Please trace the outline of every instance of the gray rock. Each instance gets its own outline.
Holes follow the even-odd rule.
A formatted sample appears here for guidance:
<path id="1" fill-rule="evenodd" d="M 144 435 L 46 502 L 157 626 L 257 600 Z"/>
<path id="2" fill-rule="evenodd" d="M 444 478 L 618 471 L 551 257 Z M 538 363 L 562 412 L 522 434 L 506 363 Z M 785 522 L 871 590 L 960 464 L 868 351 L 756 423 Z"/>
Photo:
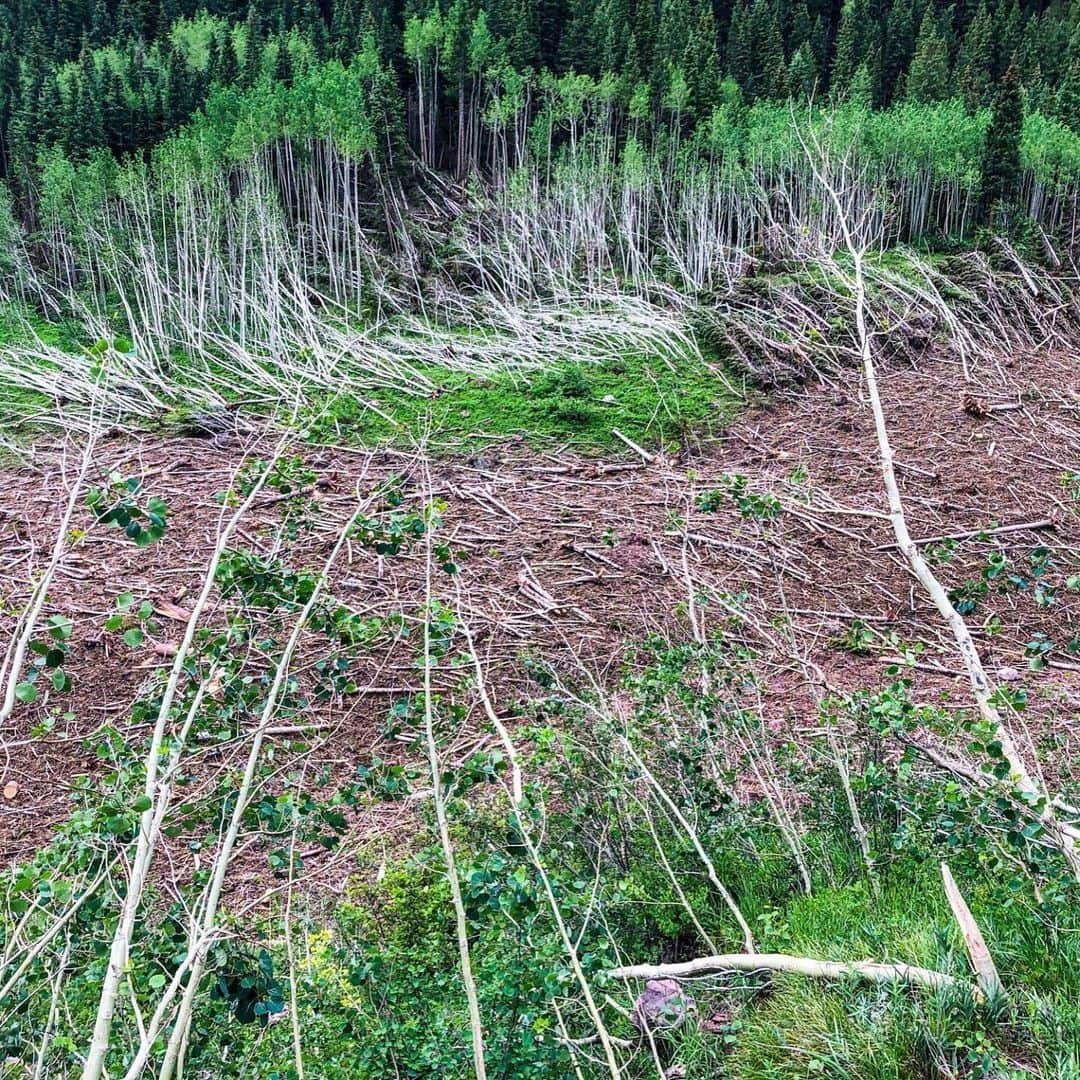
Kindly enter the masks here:
<path id="1" fill-rule="evenodd" d="M 682 1026 L 696 1010 L 696 1004 L 692 996 L 674 979 L 654 979 L 647 982 L 644 990 L 635 1003 L 630 1017 L 638 1030 L 656 1032 L 676 1029 Z"/>

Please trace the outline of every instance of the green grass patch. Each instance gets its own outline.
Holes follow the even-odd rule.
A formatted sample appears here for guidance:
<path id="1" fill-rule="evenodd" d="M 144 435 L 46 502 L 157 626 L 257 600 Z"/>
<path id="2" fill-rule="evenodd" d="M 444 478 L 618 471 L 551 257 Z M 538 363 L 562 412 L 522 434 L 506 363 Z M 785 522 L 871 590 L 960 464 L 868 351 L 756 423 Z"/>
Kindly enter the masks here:
<path id="1" fill-rule="evenodd" d="M 532 441 L 568 442 L 580 450 L 595 452 L 626 448 L 612 433 L 613 427 L 640 444 L 656 447 L 684 443 L 724 428 L 745 401 L 720 371 L 691 356 L 669 360 L 628 355 L 600 364 L 569 362 L 541 370 L 482 378 L 436 368 L 425 372 L 438 388 L 427 398 L 385 392 L 364 398 L 346 393 L 303 418 L 312 441 L 368 445 L 386 442 L 411 444 L 427 436 L 436 445 L 454 444 L 471 438 L 522 435 Z"/>

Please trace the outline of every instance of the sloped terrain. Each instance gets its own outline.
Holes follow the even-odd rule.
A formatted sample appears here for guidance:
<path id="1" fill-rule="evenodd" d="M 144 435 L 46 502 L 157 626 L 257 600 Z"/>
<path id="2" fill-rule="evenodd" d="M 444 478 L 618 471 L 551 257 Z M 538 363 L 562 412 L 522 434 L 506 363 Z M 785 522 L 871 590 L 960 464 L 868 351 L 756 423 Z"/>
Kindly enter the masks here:
<path id="1" fill-rule="evenodd" d="M 449 545 L 461 571 L 437 585 L 440 599 L 468 621 L 499 711 L 510 718 L 530 693 L 530 661 L 552 665 L 572 682 L 587 674 L 614 687 L 645 635 L 689 636 L 688 596 L 702 632 L 721 630 L 735 605 L 747 618 L 737 633 L 759 654 L 764 714 L 780 739 L 793 739 L 816 719 L 815 688 L 792 658 L 810 661 L 836 689 L 878 689 L 893 677 L 888 664 L 909 649 L 917 697 L 962 701 L 966 675 L 894 548 L 883 506 L 871 419 L 856 387 L 836 383 L 812 389 L 742 418 L 723 435 L 677 457 L 582 457 L 552 444 L 478 438 L 462 452 L 433 462 L 418 451 L 293 447 L 293 470 L 310 469 L 297 498 L 268 489 L 243 519 L 233 545 L 299 570 L 319 565 L 349 515 L 394 477 L 408 507 L 431 497 L 446 502 L 437 539 Z M 1076 480 L 1066 476 L 1080 465 L 1080 375 L 1069 357 L 1008 357 L 966 385 L 958 368 L 940 358 L 889 372 L 884 391 L 911 527 L 937 552 L 942 580 L 973 604 L 970 616 L 987 669 L 1029 690 L 1027 721 L 1037 740 L 1052 734 L 1056 768 L 1071 758 L 1080 699 L 1079 596 L 1064 583 L 1080 567 Z M 70 619 L 69 692 L 44 694 L 13 717 L 3 780 L 19 787 L 3 807 L 3 853 L 24 859 L 68 813 L 71 777 L 96 770 L 96 748 L 106 725 L 136 743 L 143 736 L 129 716 L 130 703 L 169 666 L 224 514 L 220 497 L 243 462 L 269 454 L 276 435 L 210 439 L 105 437 L 95 454 L 94 473 L 140 477 L 143 489 L 168 504 L 168 525 L 160 543 L 139 549 L 81 507 L 46 612 Z M 414 638 L 389 633 L 347 672 L 348 691 L 316 692 L 314 673 L 300 665 L 306 705 L 280 739 L 301 739 L 312 770 L 409 757 L 408 735 L 389 722 L 395 702 L 414 700 L 420 689 Z M 0 495 L 5 607 L 16 605 L 48 551 L 72 467 L 70 447 L 40 445 L 27 465 L 7 468 Z M 423 603 L 423 558 L 417 550 L 387 559 L 351 546 L 331 571 L 329 591 L 362 619 L 417 619 Z M 464 755 L 492 736 L 476 695 L 453 671 L 438 674 L 444 690 L 465 705 L 451 756 Z M 145 639 L 133 648 L 103 627 L 123 593 L 154 605 Z M 221 747 L 207 747 L 204 763 L 229 763 L 238 731 L 229 731 Z M 1029 670 L 1033 640 L 1050 643 L 1039 671 Z M 280 529 L 291 513 L 299 523 L 291 540 Z"/>

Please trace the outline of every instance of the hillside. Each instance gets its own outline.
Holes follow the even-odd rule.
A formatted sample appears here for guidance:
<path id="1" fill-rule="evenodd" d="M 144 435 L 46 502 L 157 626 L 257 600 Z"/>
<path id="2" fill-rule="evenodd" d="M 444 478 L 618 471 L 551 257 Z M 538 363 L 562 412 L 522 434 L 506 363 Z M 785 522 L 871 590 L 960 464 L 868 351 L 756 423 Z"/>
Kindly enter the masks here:
<path id="1" fill-rule="evenodd" d="M 1069 4 L 645 0 L 209 0 L 16 0 L 0 13 L 0 1077 L 526 1080 L 530 1078 L 1080 1080 L 1080 364 L 1078 13 Z"/>

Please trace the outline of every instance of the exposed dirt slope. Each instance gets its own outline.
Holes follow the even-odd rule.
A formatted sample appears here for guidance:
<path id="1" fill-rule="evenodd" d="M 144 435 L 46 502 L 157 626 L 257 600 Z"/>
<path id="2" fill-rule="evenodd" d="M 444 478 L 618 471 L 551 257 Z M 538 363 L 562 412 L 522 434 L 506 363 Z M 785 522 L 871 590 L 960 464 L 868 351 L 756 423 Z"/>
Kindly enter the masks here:
<path id="1" fill-rule="evenodd" d="M 725 435 L 676 461 L 603 461 L 514 441 L 477 440 L 473 457 L 431 462 L 434 494 L 447 502 L 442 535 L 462 557 L 460 575 L 437 581 L 442 598 L 465 613 L 486 659 L 497 709 L 506 714 L 529 688 L 524 656 L 540 656 L 571 674 L 581 666 L 612 684 L 619 678 L 628 646 L 652 630 L 686 637 L 688 595 L 706 628 L 720 625 L 723 607 L 699 601 L 711 590 L 746 595 L 749 643 L 762 652 L 768 688 L 762 705 L 778 735 L 814 725 L 813 695 L 778 626 L 790 614 L 796 652 L 818 664 L 831 684 L 845 688 L 881 686 L 894 648 L 868 631 L 926 644 L 915 673 L 919 695 L 962 701 L 964 681 L 936 617 L 890 546 L 871 418 L 853 374 L 846 385 L 822 386 L 744 418 Z M 1071 358 L 1030 356 L 980 371 L 974 385 L 964 383 L 959 368 L 939 358 L 888 373 L 882 383 L 912 531 L 919 538 L 1049 522 L 960 543 L 938 571 L 950 587 L 983 580 L 991 551 L 1009 560 L 970 617 L 990 672 L 1029 689 L 1031 730 L 1055 735 L 1056 762 L 1065 770 L 1080 751 L 1080 660 L 1062 647 L 1080 631 L 1080 593 L 1064 584 L 1080 567 L 1080 506 L 1062 476 L 1080 468 L 1080 368 Z M 79 529 L 46 608 L 72 618 L 71 691 L 19 709 L 5 733 L 1 787 L 14 794 L 0 801 L 0 856 L 23 859 L 68 812 L 71 778 L 96 768 L 100 725 L 112 724 L 128 734 L 130 700 L 170 661 L 166 654 L 210 552 L 223 510 L 215 499 L 247 451 L 266 453 L 271 443 L 114 437 L 102 442 L 97 471 L 142 476 L 144 489 L 169 503 L 169 526 L 161 543 L 141 551 L 80 509 Z M 418 687 L 415 636 L 380 649 L 353 675 L 360 691 L 312 708 L 309 762 L 334 769 L 409 752 L 382 737 L 389 707 Z M 40 445 L 30 463 L 0 476 L 0 603 L 8 611 L 25 596 L 31 576 L 47 557 L 72 461 L 58 445 Z M 325 448 L 300 450 L 317 473 L 315 528 L 277 552 L 291 566 L 317 566 L 358 500 L 395 473 L 419 506 L 424 473 L 415 454 Z M 416 614 L 423 592 L 423 562 L 415 553 L 382 560 L 355 546 L 335 571 L 332 592 L 364 614 Z M 148 644 L 134 652 L 101 626 L 123 591 L 155 603 L 158 653 Z M 779 499 L 784 509 L 772 520 L 742 515 L 729 496 L 714 513 L 696 507 L 697 496 L 722 484 L 724 474 L 746 476 L 746 496 Z M 238 544 L 268 552 L 283 508 L 270 496 L 241 527 Z M 463 757 L 489 735 L 476 694 L 464 694 L 468 714 L 452 754 Z M 1024 648 L 1038 632 L 1057 644 L 1048 667 L 1029 673 Z M 235 741 L 206 751 L 207 760 L 240 760 L 241 747 Z M 1052 603 L 1036 603 L 1037 582 L 1057 587 Z M 857 637 L 870 651 L 858 656 L 836 642 Z M 51 734 L 30 735 L 52 713 Z M 1026 583 L 1005 585 L 1009 572 Z"/>

